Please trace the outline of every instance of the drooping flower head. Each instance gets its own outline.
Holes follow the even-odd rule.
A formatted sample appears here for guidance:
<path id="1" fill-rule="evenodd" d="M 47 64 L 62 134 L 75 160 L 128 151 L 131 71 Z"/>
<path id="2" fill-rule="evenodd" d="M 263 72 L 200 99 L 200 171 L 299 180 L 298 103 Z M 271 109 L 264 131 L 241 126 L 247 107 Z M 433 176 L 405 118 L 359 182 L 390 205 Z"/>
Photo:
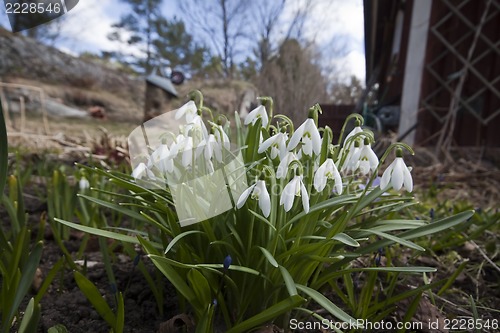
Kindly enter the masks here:
<path id="1" fill-rule="evenodd" d="M 189 101 L 178 109 L 175 114 L 175 119 L 177 120 L 183 117 L 185 117 L 186 122 L 188 123 L 192 121 L 194 117 L 198 115 L 197 107 L 193 101 Z"/>
<path id="2" fill-rule="evenodd" d="M 266 140 L 260 144 L 258 151 L 259 154 L 262 153 L 271 147 L 271 151 L 270 155 L 273 160 L 279 155 L 282 160 L 287 153 L 286 142 L 288 139 L 288 133 L 279 132 Z"/>
<path id="3" fill-rule="evenodd" d="M 298 160 L 297 156 L 292 152 L 287 152 L 283 158 L 280 157 L 281 159 L 276 172 L 276 178 L 281 179 L 285 178 L 288 171 L 288 167 L 291 162 L 294 161 Z"/>
<path id="4" fill-rule="evenodd" d="M 293 179 L 285 186 L 281 195 L 280 201 L 280 205 L 283 205 L 286 212 L 290 211 L 293 205 L 295 197 L 302 197 L 302 203 L 305 214 L 309 212 L 309 196 L 305 187 L 302 180 L 304 176 L 300 175 L 295 175 Z"/>
<path id="5" fill-rule="evenodd" d="M 379 162 L 378 158 L 375 153 L 372 149 L 368 138 L 364 137 L 364 143 L 362 148 L 358 150 L 356 158 L 360 161 L 358 166 L 361 174 L 364 175 L 368 174 L 370 171 L 374 172 L 378 166 Z"/>
<path id="6" fill-rule="evenodd" d="M 267 127 L 267 126 L 269 122 L 268 115 L 265 106 L 261 105 L 260 105 L 249 113 L 246 117 L 244 123 L 246 125 L 250 124 L 255 125 L 256 121 L 260 118 L 262 122 L 262 127 Z"/>
<path id="7" fill-rule="evenodd" d="M 335 183 L 334 184 L 336 193 L 339 195 L 342 193 L 342 180 L 338 170 L 334 162 L 331 158 L 327 158 L 323 164 L 317 169 L 314 178 L 314 186 L 317 192 L 322 192 L 326 186 L 328 180 L 334 179 Z"/>
<path id="8" fill-rule="evenodd" d="M 380 188 L 383 190 L 387 190 L 390 184 L 392 188 L 398 191 L 404 186 L 408 192 L 412 192 L 413 186 L 413 181 L 409 169 L 406 165 L 402 157 L 402 149 L 398 148 L 396 151 L 396 158 L 388 167 L 384 172 L 381 179 L 380 184 Z"/>
<path id="9" fill-rule="evenodd" d="M 302 145 L 301 148 L 303 153 L 308 156 L 312 156 L 312 153 L 319 154 L 321 150 L 321 138 L 318 129 L 313 118 L 308 118 L 293 134 L 288 144 L 287 150 L 292 151 L 301 141 Z"/>
<path id="10" fill-rule="evenodd" d="M 270 216 L 271 206 L 270 196 L 265 185 L 265 180 L 259 180 L 254 184 L 252 185 L 243 192 L 239 198 L 237 204 L 238 209 L 242 207 L 245 203 L 250 195 L 250 193 L 253 200 L 258 200 L 259 207 L 266 218 Z"/>

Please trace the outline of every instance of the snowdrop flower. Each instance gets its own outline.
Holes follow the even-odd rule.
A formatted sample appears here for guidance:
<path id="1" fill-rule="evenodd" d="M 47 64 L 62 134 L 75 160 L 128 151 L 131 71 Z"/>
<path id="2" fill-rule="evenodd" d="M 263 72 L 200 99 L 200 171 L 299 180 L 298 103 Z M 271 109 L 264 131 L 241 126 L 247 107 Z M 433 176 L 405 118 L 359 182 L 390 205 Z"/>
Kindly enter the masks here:
<path id="1" fill-rule="evenodd" d="M 323 191 L 326 185 L 328 180 L 335 179 L 335 189 L 336 193 L 340 195 L 342 192 L 342 180 L 340 176 L 339 172 L 335 164 L 331 158 L 328 158 L 317 170 L 314 177 L 314 185 L 315 189 L 319 192 Z"/>
<path id="2" fill-rule="evenodd" d="M 79 188 L 81 192 L 85 192 L 86 190 L 90 188 L 90 184 L 88 180 L 87 180 L 85 176 L 82 176 L 79 182 Z"/>
<path id="3" fill-rule="evenodd" d="M 186 135 L 188 135 L 192 137 L 198 142 L 208 137 L 208 132 L 206 127 L 202 119 L 199 115 L 195 115 L 192 119 L 185 127 L 185 131 Z"/>
<path id="4" fill-rule="evenodd" d="M 260 144 L 258 151 L 259 154 L 265 151 L 271 146 L 271 158 L 274 159 L 279 155 L 281 159 L 285 156 L 287 152 L 286 143 L 288 137 L 287 133 L 280 132 L 269 138 Z"/>
<path id="5" fill-rule="evenodd" d="M 292 207 L 294 202 L 295 196 L 302 196 L 302 203 L 305 214 L 309 212 L 309 196 L 305 187 L 302 180 L 303 176 L 295 175 L 295 177 L 287 184 L 283 190 L 280 200 L 280 205 L 284 205 L 284 208 L 287 213 Z"/>
<path id="6" fill-rule="evenodd" d="M 287 152 L 280 162 L 277 169 L 276 176 L 279 180 L 285 178 L 288 171 L 288 167 L 291 162 L 295 160 L 298 160 L 297 156 L 292 152 Z"/>
<path id="7" fill-rule="evenodd" d="M 302 144 L 302 150 L 305 155 L 312 156 L 312 152 L 319 154 L 321 150 L 321 138 L 318 129 L 315 124 L 314 119 L 308 118 L 293 134 L 291 138 L 287 148 L 289 151 L 294 149 L 301 140 Z"/>
<path id="8" fill-rule="evenodd" d="M 362 148 L 358 150 L 357 155 L 352 157 L 359 159 L 359 169 L 362 175 L 367 175 L 370 170 L 373 172 L 375 171 L 379 163 L 378 157 L 376 155 L 373 151 L 370 144 L 368 139 L 366 137 L 364 144 Z"/>
<path id="9" fill-rule="evenodd" d="M 249 113 L 246 118 L 244 122 L 245 125 L 252 123 L 254 126 L 256 122 L 260 117 L 262 121 L 262 127 L 267 127 L 269 121 L 268 116 L 266 109 L 263 105 L 260 105 Z"/>
<path id="10" fill-rule="evenodd" d="M 358 122 L 357 120 L 356 125 L 352 131 L 347 135 L 344 141 L 345 142 L 347 142 L 349 138 L 350 138 L 356 134 L 364 131 L 362 129 L 359 125 L 359 120 Z"/>
<path id="11" fill-rule="evenodd" d="M 146 164 L 141 162 L 137 167 L 133 170 L 132 175 L 136 180 L 141 179 L 146 176 L 150 179 L 155 179 L 155 177 L 152 171 L 148 168 L 147 168 Z"/>
<path id="12" fill-rule="evenodd" d="M 349 149 L 349 150 L 342 166 L 341 169 L 342 172 L 349 172 L 349 171 L 353 172 L 358 169 L 360 163 L 359 156 L 360 152 L 359 141 L 355 141 L 353 145 L 352 146 L 351 144 L 349 148 L 345 148 L 343 149 L 345 152 L 345 149 Z"/>
<path id="13" fill-rule="evenodd" d="M 194 146 L 192 137 L 186 137 L 185 141 L 184 142 L 182 158 L 182 165 L 185 167 L 192 165 L 193 161 L 193 156 L 194 152 L 193 150 Z"/>
<path id="14" fill-rule="evenodd" d="M 380 187 L 383 191 L 389 188 L 389 182 L 392 186 L 397 191 L 401 189 L 403 185 L 408 192 L 412 192 L 413 187 L 413 183 L 409 168 L 406 165 L 402 157 L 402 150 L 399 148 L 396 152 L 396 158 L 388 167 L 384 172 L 381 179 L 380 183 Z"/>
<path id="15" fill-rule="evenodd" d="M 203 152 L 205 160 L 209 161 L 214 155 L 217 162 L 222 162 L 222 148 L 219 142 L 218 143 L 214 134 L 210 134 L 207 139 L 205 139 L 197 146 L 196 153 L 196 158 L 198 158 Z"/>
<path id="16" fill-rule="evenodd" d="M 178 109 L 175 114 L 175 119 L 177 120 L 183 117 L 185 117 L 186 122 L 190 123 L 193 119 L 194 117 L 198 115 L 197 111 L 197 107 L 193 101 L 189 101 Z"/>
<path id="17" fill-rule="evenodd" d="M 237 202 L 237 208 L 239 209 L 243 206 L 250 195 L 251 194 L 252 199 L 258 200 L 259 207 L 266 218 L 269 217 L 271 209 L 271 204 L 270 197 L 265 184 L 264 180 L 258 180 L 257 182 L 248 188 L 242 193 Z"/>
<path id="18" fill-rule="evenodd" d="M 213 126 L 213 131 L 216 141 L 223 146 L 226 150 L 230 150 L 230 141 L 228 136 L 221 125 L 217 125 Z"/>
<path id="19" fill-rule="evenodd" d="M 166 144 L 162 144 L 151 154 L 151 158 L 149 159 L 147 167 L 150 169 L 155 166 L 163 173 L 169 173 L 173 172 L 174 168 L 173 160 L 168 147 Z"/>

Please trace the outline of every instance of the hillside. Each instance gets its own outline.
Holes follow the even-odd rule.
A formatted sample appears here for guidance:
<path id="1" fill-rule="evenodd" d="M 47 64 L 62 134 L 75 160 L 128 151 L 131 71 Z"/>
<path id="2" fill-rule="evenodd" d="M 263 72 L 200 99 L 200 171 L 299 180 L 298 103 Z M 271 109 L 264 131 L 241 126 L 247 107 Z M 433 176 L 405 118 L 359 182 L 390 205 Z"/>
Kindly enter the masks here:
<path id="1" fill-rule="evenodd" d="M 48 97 L 67 106 L 87 112 L 95 106 L 102 107 L 105 111 L 107 118 L 112 121 L 139 123 L 143 118 L 144 110 L 145 82 L 144 77 L 131 75 L 112 67 L 104 64 L 78 58 L 24 36 L 10 32 L 0 28 L 0 82 L 23 85 L 42 88 Z M 247 105 L 249 96 L 253 101 L 256 95 L 255 88 L 249 83 L 238 81 L 229 82 L 222 80 L 191 80 L 176 88 L 179 98 L 172 102 L 172 108 L 179 106 L 185 102 L 187 93 L 194 89 L 200 89 L 205 95 L 205 104 L 219 111 L 227 114 L 241 109 L 243 104 Z M 13 104 L 18 103 L 19 95 L 24 95 L 27 101 L 32 100 L 37 100 L 39 96 L 35 96 L 27 90 L 3 89 L 7 91 L 7 96 Z M 30 112 L 30 107 L 26 104 L 26 109 Z M 40 105 L 35 104 L 33 109 Z"/>

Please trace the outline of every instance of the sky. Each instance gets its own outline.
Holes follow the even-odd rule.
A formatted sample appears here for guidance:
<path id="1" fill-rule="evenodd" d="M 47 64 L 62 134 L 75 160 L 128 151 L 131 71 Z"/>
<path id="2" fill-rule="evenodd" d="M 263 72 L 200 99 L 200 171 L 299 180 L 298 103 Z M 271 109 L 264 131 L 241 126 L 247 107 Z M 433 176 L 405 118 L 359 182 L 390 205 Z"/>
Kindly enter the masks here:
<path id="1" fill-rule="evenodd" d="M 318 18 L 305 27 L 305 34 L 315 40 L 317 45 L 323 53 L 323 57 L 327 56 L 329 61 L 337 67 L 342 69 L 343 75 L 347 76 L 352 74 L 364 81 L 365 75 L 364 44 L 363 9 L 362 0 L 319 0 L 318 4 L 313 7 L 313 15 Z M 119 20 L 120 16 L 127 11 L 127 6 L 116 0 L 80 0 L 76 7 L 66 15 L 61 36 L 56 42 L 55 46 L 67 53 L 77 55 L 86 51 L 97 53 L 101 51 L 125 51 L 134 52 L 134 49 L 110 41 L 106 38 L 111 29 L 111 25 Z M 176 0 L 164 0 L 162 10 L 164 15 L 168 18 L 174 16 L 177 10 Z M 0 10 L 0 24 L 5 27 L 9 27 L 5 10 Z M 300 6 L 302 0 L 296 0 L 293 6 Z M 291 12 L 293 8 L 286 8 Z"/>

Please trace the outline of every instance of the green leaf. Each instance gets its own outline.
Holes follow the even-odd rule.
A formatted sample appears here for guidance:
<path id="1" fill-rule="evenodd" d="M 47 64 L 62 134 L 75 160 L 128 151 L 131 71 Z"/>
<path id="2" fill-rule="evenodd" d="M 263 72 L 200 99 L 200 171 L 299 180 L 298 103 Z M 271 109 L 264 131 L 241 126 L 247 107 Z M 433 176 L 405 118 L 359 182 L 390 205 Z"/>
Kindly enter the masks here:
<path id="1" fill-rule="evenodd" d="M 171 242 L 168 245 L 164 252 L 166 255 L 174 245 L 180 240 L 184 237 L 189 235 L 192 234 L 198 233 L 199 234 L 203 234 L 203 232 L 196 230 L 190 230 L 192 231 L 187 231 L 180 234 L 173 238 Z"/>
<path id="2" fill-rule="evenodd" d="M 356 320 L 330 301 L 330 300 L 323 295 L 317 291 L 308 287 L 303 285 L 297 284 L 297 289 L 298 289 L 310 297 L 321 306 L 330 313 L 334 316 L 342 321 L 355 323 Z"/>
<path id="3" fill-rule="evenodd" d="M 364 231 L 368 233 L 374 234 L 381 237 L 388 239 L 405 246 L 419 251 L 424 251 L 426 250 L 422 247 L 410 241 L 405 240 L 396 236 L 392 235 L 373 229 L 365 230 L 361 229 L 361 231 Z"/>
<path id="4" fill-rule="evenodd" d="M 35 297 L 35 303 L 38 304 L 41 300 L 43 296 L 46 292 L 53 280 L 56 275 L 60 270 L 63 266 L 65 261 L 65 257 L 61 257 L 52 267 L 48 273 L 43 280 L 43 282 L 38 291 L 36 296 Z"/>
<path id="5" fill-rule="evenodd" d="M 77 194 L 79 196 L 97 204 L 128 216 L 133 218 L 139 221 L 145 222 L 149 222 L 142 215 L 132 210 L 126 208 L 120 205 L 112 203 L 102 200 L 89 196 L 81 194 Z"/>
<path id="6" fill-rule="evenodd" d="M 189 286 L 185 281 L 185 278 L 180 275 L 174 267 L 173 268 L 171 262 L 166 258 L 154 255 L 148 255 L 156 266 L 174 286 L 179 293 L 192 305 L 195 301 L 195 295 Z"/>
<path id="7" fill-rule="evenodd" d="M 213 319 L 215 311 L 215 307 L 211 302 L 207 307 L 206 309 L 201 316 L 201 320 L 198 323 L 196 327 L 196 333 L 209 333 L 213 332 Z"/>
<path id="8" fill-rule="evenodd" d="M 95 309 L 100 315 L 112 328 L 116 328 L 116 317 L 115 315 L 99 291 L 94 284 L 83 275 L 76 270 L 74 273 L 74 278 L 79 288 L 86 297 L 91 303 Z"/>
<path id="9" fill-rule="evenodd" d="M 298 295 L 294 295 L 289 297 L 284 300 L 279 302 L 256 315 L 236 325 L 227 331 L 227 333 L 235 333 L 246 332 L 253 328 L 257 327 L 279 316 L 284 313 L 288 312 L 304 303 L 305 299 Z"/>
<path id="10" fill-rule="evenodd" d="M 283 278 L 288 291 L 290 296 L 296 295 L 298 294 L 296 286 L 292 276 L 290 274 L 286 268 L 280 265 L 279 268 Z"/>
<path id="11" fill-rule="evenodd" d="M 31 298 L 27 306 L 21 322 L 19 328 L 18 333 L 30 333 L 36 330 L 37 325 L 40 314 L 40 306 L 36 304 L 34 298 Z"/>
<path id="12" fill-rule="evenodd" d="M 303 212 L 298 214 L 291 219 L 281 228 L 279 232 L 282 233 L 282 231 L 289 227 L 289 225 L 294 223 L 302 218 L 306 215 L 309 215 L 315 212 L 321 211 L 325 209 L 330 209 L 337 206 L 343 206 L 349 203 L 355 203 L 355 195 L 341 195 L 343 196 L 338 196 L 321 202 L 311 207 L 308 213 Z"/>
<path id="13" fill-rule="evenodd" d="M 195 299 L 198 306 L 198 310 L 204 309 L 207 305 L 211 304 L 212 299 L 211 294 L 211 290 L 210 286 L 208 282 L 201 272 L 196 269 L 190 269 L 187 275 L 188 280 L 195 295 Z M 200 311 L 198 314 L 199 315 L 203 314 Z"/>
<path id="14" fill-rule="evenodd" d="M 30 287 L 31 287 L 36 270 L 38 267 L 42 253 L 43 245 L 42 240 L 35 245 L 30 254 L 22 270 L 22 275 L 16 288 L 14 297 L 8 310 L 8 314 L 5 321 L 4 325 L 7 325 L 7 323 L 11 323 L 15 313 L 16 313 L 20 304 L 22 300 L 28 292 Z"/>
<path id="15" fill-rule="evenodd" d="M 333 237 L 331 238 L 347 245 L 355 247 L 359 247 L 360 245 L 357 241 L 348 235 L 344 233 L 338 233 Z"/>
<path id="16" fill-rule="evenodd" d="M 121 292 L 120 291 L 117 295 L 117 307 L 116 320 L 114 329 L 115 333 L 122 333 L 124 329 L 125 313 L 125 309 L 123 296 Z"/>
<path id="17" fill-rule="evenodd" d="M 54 220 L 60 223 L 81 231 L 99 236 L 101 236 L 130 243 L 138 244 L 139 242 L 136 237 L 126 235 L 109 231 L 99 229 L 82 225 L 67 221 L 61 219 L 55 218 Z M 160 248 L 162 247 L 159 244 L 153 243 Z"/>
<path id="18" fill-rule="evenodd" d="M 397 235 L 399 238 L 407 240 L 429 235 L 434 234 L 439 232 L 450 228 L 461 223 L 471 217 L 474 213 L 474 211 L 467 211 L 455 215 L 450 217 L 444 218 L 414 229 L 403 232 Z M 374 252 L 380 247 L 384 247 L 393 243 L 395 241 L 388 239 L 375 242 L 367 246 L 360 248 L 356 250 L 357 253 L 364 254 Z"/>
<path id="19" fill-rule="evenodd" d="M 277 268 L 279 266 L 277 262 L 271 253 L 266 249 L 262 247 L 258 247 L 262 252 L 271 265 Z"/>

